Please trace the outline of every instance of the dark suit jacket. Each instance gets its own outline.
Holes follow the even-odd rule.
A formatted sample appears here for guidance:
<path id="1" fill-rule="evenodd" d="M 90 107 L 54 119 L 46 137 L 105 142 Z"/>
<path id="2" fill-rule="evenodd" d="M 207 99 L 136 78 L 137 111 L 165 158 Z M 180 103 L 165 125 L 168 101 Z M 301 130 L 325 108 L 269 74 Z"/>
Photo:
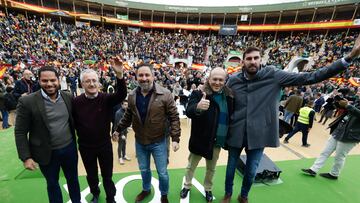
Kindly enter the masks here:
<path id="1" fill-rule="evenodd" d="M 23 161 L 29 158 L 33 159 L 40 164 L 45 165 L 49 163 L 51 156 L 51 147 L 49 129 L 45 108 L 44 100 L 41 94 L 40 90 L 36 92 L 24 97 L 20 97 L 17 107 L 16 113 L 15 136 L 16 145 L 19 157 Z M 72 135 L 75 139 L 75 133 L 72 114 L 71 115 L 72 109 L 71 102 L 72 96 L 68 93 L 60 91 L 62 97 L 67 107 L 69 115 L 69 121 Z"/>
<path id="2" fill-rule="evenodd" d="M 13 94 L 17 100 L 21 97 L 21 94 L 28 92 L 28 88 L 26 83 L 22 80 L 24 79 L 22 79 L 17 81 L 16 80 L 13 92 Z"/>

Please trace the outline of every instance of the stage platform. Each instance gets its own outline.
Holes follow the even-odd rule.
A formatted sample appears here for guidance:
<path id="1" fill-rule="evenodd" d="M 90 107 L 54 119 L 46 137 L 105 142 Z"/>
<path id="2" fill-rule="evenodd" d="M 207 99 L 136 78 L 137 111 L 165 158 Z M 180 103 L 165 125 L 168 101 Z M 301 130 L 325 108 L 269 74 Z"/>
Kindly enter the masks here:
<path id="1" fill-rule="evenodd" d="M 359 173 L 360 159 L 360 155 L 350 155 L 347 160 L 344 168 L 339 179 L 335 181 L 325 179 L 319 176 L 312 178 L 301 173 L 300 169 L 305 168 L 310 166 L 314 160 L 313 158 L 303 158 L 295 160 L 279 161 L 275 161 L 276 164 L 282 171 L 278 184 L 256 184 L 251 191 L 249 199 L 251 203 L 305 203 L 356 203 L 360 202 L 360 177 Z M 0 131 L 0 139 L 1 149 L 0 162 L 2 163 L 0 167 L 0 203 L 47 203 L 46 183 L 39 170 L 33 172 L 25 170 L 17 157 L 13 134 L 13 128 Z M 180 200 L 179 193 L 181 189 L 185 168 L 169 169 L 170 181 L 169 201 L 173 203 L 178 202 L 189 202 L 194 203 L 205 202 L 203 194 L 202 184 L 205 172 L 205 168 L 202 166 L 197 169 L 195 176 L 194 185 L 191 191 L 188 199 Z M 113 178 L 117 188 L 117 194 L 116 199 L 118 203 L 133 202 L 135 197 L 141 190 L 141 185 L 140 174 L 138 170 L 134 170 L 131 172 L 121 172 L 121 169 L 115 172 Z M 219 202 L 224 194 L 225 166 L 221 165 L 216 168 L 213 193 L 216 198 L 214 202 Z M 81 174 L 79 178 L 83 199 L 83 203 L 89 202 L 91 198 L 85 176 Z M 156 173 L 154 171 L 153 188 L 151 197 L 147 198 L 145 202 L 159 202 L 159 192 L 157 188 L 158 181 Z M 239 193 L 242 179 L 240 175 L 236 175 L 234 185 L 234 193 L 232 202 L 237 202 L 236 198 Z M 62 175 L 60 181 L 62 188 L 65 202 L 69 201 L 65 187 L 66 182 Z M 333 158 L 330 158 L 321 172 L 327 172 L 331 166 Z M 105 202 L 105 194 L 101 185 L 101 192 L 100 198 L 101 202 Z M 134 159 L 132 162 L 137 163 Z M 83 165 L 80 161 L 79 165 Z"/>

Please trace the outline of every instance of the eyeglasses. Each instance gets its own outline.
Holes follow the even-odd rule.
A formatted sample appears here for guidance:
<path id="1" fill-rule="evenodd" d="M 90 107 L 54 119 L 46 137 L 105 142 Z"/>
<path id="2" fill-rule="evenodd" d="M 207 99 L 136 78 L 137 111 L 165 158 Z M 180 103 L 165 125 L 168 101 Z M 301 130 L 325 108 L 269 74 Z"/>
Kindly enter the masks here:
<path id="1" fill-rule="evenodd" d="M 98 81 L 94 79 L 95 80 L 87 80 L 83 82 L 88 85 L 92 83 L 95 84 L 99 83 L 98 82 Z"/>

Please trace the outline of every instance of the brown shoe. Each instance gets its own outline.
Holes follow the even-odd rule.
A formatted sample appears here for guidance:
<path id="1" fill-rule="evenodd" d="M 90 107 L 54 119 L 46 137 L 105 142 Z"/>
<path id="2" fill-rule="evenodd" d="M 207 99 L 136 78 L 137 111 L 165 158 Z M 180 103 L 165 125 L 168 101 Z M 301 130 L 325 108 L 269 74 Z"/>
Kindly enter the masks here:
<path id="1" fill-rule="evenodd" d="M 151 190 L 147 191 L 143 191 L 137 195 L 135 201 L 136 203 L 140 202 L 146 198 L 147 196 L 151 194 Z"/>
<path id="2" fill-rule="evenodd" d="M 222 200 L 221 199 L 221 203 L 230 203 L 231 199 L 231 194 L 225 194 Z"/>
<path id="3" fill-rule="evenodd" d="M 238 198 L 238 202 L 241 203 L 248 203 L 248 198 L 241 197 L 239 194 Z"/>
<path id="4" fill-rule="evenodd" d="M 168 195 L 162 195 L 161 198 L 161 203 L 169 203 L 167 196 Z"/>

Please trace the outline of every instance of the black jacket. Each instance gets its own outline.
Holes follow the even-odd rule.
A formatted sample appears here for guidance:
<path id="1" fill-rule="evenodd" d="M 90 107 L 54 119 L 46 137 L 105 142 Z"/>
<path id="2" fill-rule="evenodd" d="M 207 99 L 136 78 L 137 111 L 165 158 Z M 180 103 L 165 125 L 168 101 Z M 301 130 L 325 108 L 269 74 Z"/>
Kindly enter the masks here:
<path id="1" fill-rule="evenodd" d="M 210 105 L 208 111 L 196 112 L 197 105 L 202 98 L 203 94 L 202 92 L 197 90 L 191 93 L 188 105 L 186 109 L 186 116 L 192 119 L 191 130 L 191 134 L 189 142 L 189 151 L 210 160 L 213 158 L 213 150 L 216 136 L 219 110 L 219 106 L 217 104 L 213 99 L 213 95 L 211 89 L 205 84 L 204 91 L 206 94 L 206 99 L 210 100 Z M 230 121 L 230 116 L 233 111 L 233 96 L 230 89 L 229 90 L 225 85 L 224 89 L 226 96 L 227 100 L 228 112 L 229 117 L 228 121 Z"/>
<path id="2" fill-rule="evenodd" d="M 348 104 L 346 108 L 348 112 L 338 117 L 336 120 L 329 124 L 330 132 L 331 134 L 334 133 L 338 134 L 341 133 L 341 135 L 336 135 L 335 138 L 336 140 L 338 136 L 341 139 L 338 141 L 347 142 L 360 142 L 360 111 L 359 106 L 356 107 Z M 340 123 L 347 114 L 349 116 L 348 120 L 345 124 L 339 125 Z M 342 127 L 343 129 L 341 130 L 338 128 Z"/>

